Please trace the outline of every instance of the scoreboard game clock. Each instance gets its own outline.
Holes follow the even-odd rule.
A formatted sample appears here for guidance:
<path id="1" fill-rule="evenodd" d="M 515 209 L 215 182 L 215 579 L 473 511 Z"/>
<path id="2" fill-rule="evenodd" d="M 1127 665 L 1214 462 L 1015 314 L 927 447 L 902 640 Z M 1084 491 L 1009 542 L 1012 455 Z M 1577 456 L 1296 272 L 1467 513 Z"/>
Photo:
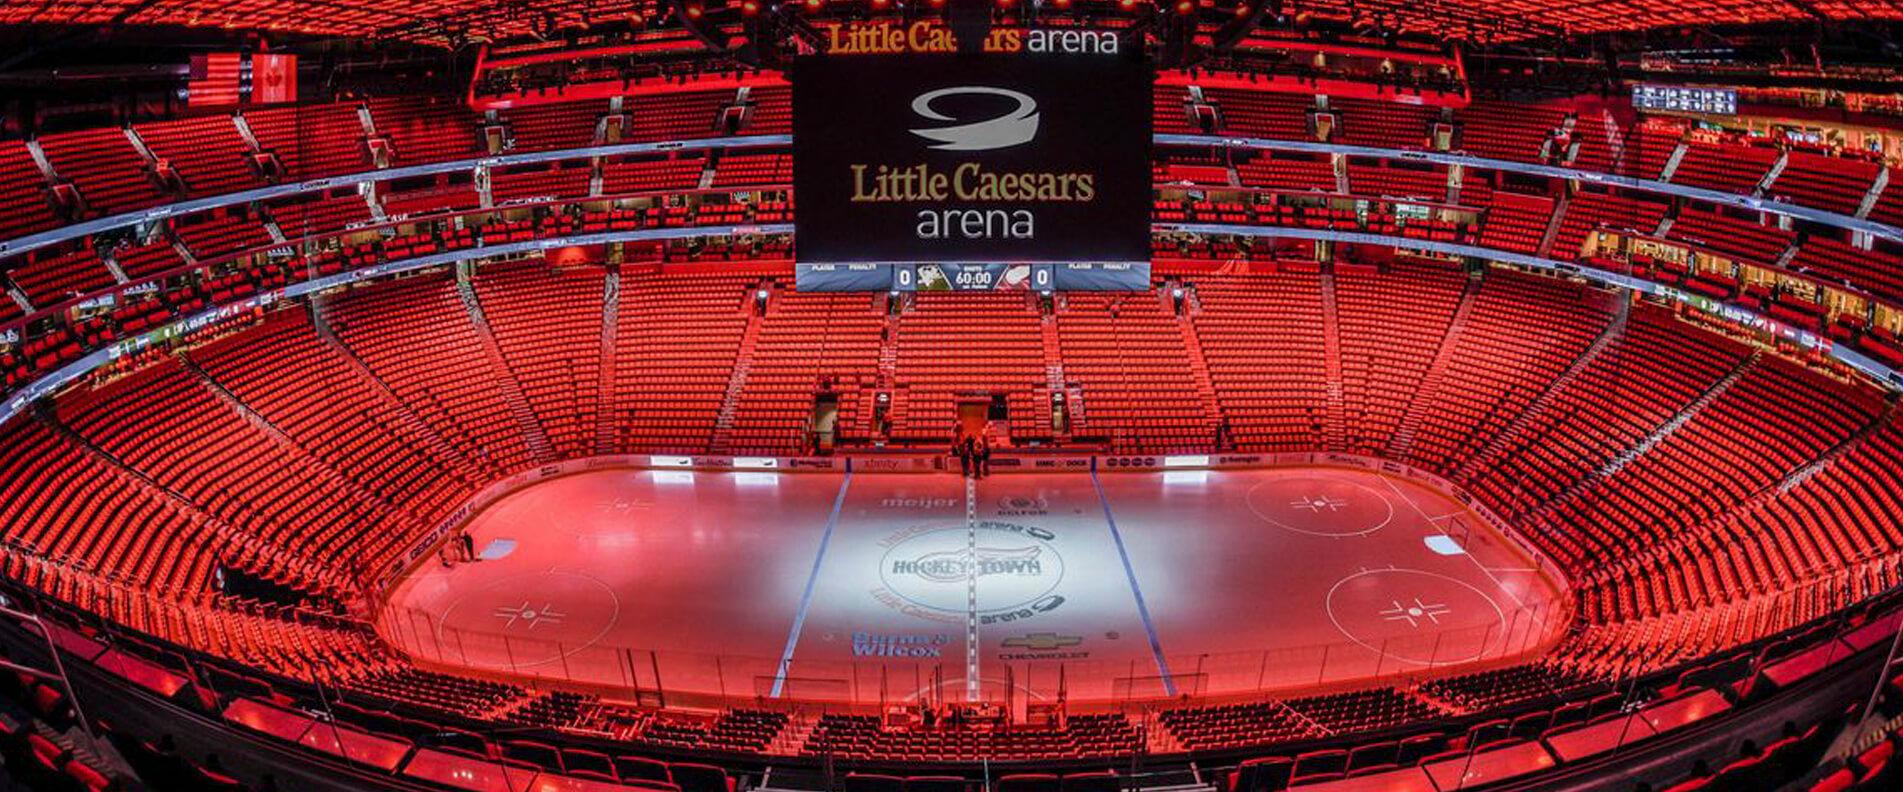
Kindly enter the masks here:
<path id="1" fill-rule="evenodd" d="M 1733 89 L 1648 84 L 1640 83 L 1632 88 L 1632 101 L 1635 108 L 1642 110 L 1687 112 L 1719 115 L 1737 115 L 1737 91 Z"/>
<path id="2" fill-rule="evenodd" d="M 986 290 L 1145 289 L 1149 286 L 1151 97 L 1151 69 L 1141 59 L 1099 47 L 1027 47 L 1020 37 L 981 54 L 906 51 L 900 54 L 810 56 L 793 66 L 795 229 L 797 287 L 802 290 Z"/>
<path id="3" fill-rule="evenodd" d="M 1149 289 L 1149 266 L 1147 262 L 1113 263 L 1089 262 L 1041 263 L 993 263 L 917 262 L 905 263 L 800 264 L 799 288 L 810 291 L 1128 291 Z"/>

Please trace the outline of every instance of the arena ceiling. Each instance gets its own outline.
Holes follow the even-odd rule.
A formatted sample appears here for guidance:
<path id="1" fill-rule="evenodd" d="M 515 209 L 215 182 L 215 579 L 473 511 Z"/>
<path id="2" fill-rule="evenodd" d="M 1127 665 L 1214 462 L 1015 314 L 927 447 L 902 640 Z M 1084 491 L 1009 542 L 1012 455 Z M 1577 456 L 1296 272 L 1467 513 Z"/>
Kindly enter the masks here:
<path id="1" fill-rule="evenodd" d="M 0 0 L 0 24 L 167 25 L 406 40 L 450 46 L 472 40 L 498 41 L 550 36 L 637 17 L 659 18 L 667 0 Z M 1779 22 L 1903 20 L 1903 0 L 1425 0 L 1279 0 L 1279 10 L 1290 20 L 1304 15 L 1460 40 L 1497 41 L 1687 26 L 1701 27 Z M 1120 4 L 1103 0 L 1090 0 L 1074 5 L 1072 13 L 1088 8 L 1114 15 Z M 1244 0 L 1202 0 L 1209 13 L 1218 14 Z M 826 0 L 831 5 L 864 11 L 866 0 Z M 705 0 L 709 9 L 729 3 Z"/>

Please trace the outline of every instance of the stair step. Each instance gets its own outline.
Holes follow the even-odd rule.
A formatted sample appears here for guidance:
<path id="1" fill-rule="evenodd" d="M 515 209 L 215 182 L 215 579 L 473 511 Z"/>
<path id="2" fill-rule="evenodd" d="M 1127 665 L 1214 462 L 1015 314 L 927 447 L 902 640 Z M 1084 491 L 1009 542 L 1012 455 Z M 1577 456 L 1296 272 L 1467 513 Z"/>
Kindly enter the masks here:
<path id="1" fill-rule="evenodd" d="M 1548 224 L 1542 233 L 1542 237 L 1536 250 L 1536 254 L 1541 257 L 1550 257 L 1564 222 L 1564 218 L 1570 204 L 1570 193 L 1563 192 L 1554 206 L 1553 212 Z"/>
<path id="2" fill-rule="evenodd" d="M 604 280 L 604 293 L 600 339 L 601 369 L 598 385 L 598 406 L 596 412 L 595 443 L 596 453 L 609 454 L 616 450 L 617 421 L 613 411 L 616 400 L 616 380 L 618 373 L 618 336 L 620 308 L 620 269 L 611 266 Z"/>
<path id="3" fill-rule="evenodd" d="M 1539 505 L 1530 516 L 1530 522 L 1538 521 L 1612 477 L 1667 439 L 1692 420 L 1754 367 L 1763 355 L 1762 350 L 1755 350 L 1731 369 L 1728 373 L 1662 424 L 1599 468 L 1571 482 L 1552 497 Z"/>
<path id="4" fill-rule="evenodd" d="M 459 268 L 456 283 L 457 291 L 495 374 L 499 392 L 515 419 L 531 454 L 540 462 L 552 462 L 557 455 L 519 381 L 501 349 L 483 312 L 471 279 L 473 270 L 466 265 Z"/>
<path id="5" fill-rule="evenodd" d="M 1064 370 L 1061 347 L 1061 335 L 1058 330 L 1056 317 L 1053 313 L 1041 317 L 1040 328 L 1046 375 L 1047 396 L 1039 406 L 1039 415 L 1060 440 L 1070 437 L 1068 431 L 1058 433 L 1053 425 L 1055 417 L 1052 413 L 1050 400 L 1054 394 L 1065 392 L 1066 386 L 1066 375 Z"/>
<path id="6" fill-rule="evenodd" d="M 1489 443 L 1470 455 L 1460 468 L 1456 478 L 1462 478 L 1488 460 L 1499 450 L 1510 447 L 1523 433 L 1530 422 L 1546 412 L 1559 394 L 1598 358 L 1605 350 L 1622 337 L 1630 314 L 1630 302 L 1620 297 L 1615 314 L 1600 334 L 1573 362 L 1561 375 L 1549 383 L 1504 429 L 1497 433 Z"/>
<path id="7" fill-rule="evenodd" d="M 450 470 L 473 484 L 486 476 L 476 472 L 476 466 L 459 448 L 446 440 L 364 362 L 332 329 L 326 317 L 322 295 L 313 295 L 309 310 L 317 336 L 346 364 L 343 368 L 365 383 L 399 414 L 407 424 L 433 453 L 425 456 L 451 462 Z"/>
<path id="8" fill-rule="evenodd" d="M 295 573 L 320 585 L 337 586 L 332 574 L 313 568 L 297 554 L 288 552 L 203 510 L 198 504 L 143 472 L 133 468 L 106 450 L 96 445 L 60 420 L 46 407 L 35 408 L 35 417 L 58 437 L 100 463 L 101 467 L 128 487 L 142 492 L 193 524 L 207 529 L 238 552 L 229 554 L 242 563 L 247 561 L 267 568 Z"/>
<path id="9" fill-rule="evenodd" d="M 766 318 L 759 311 L 749 310 L 747 323 L 741 341 L 715 421 L 715 426 L 709 447 L 716 453 L 724 453 L 730 450 L 735 412 L 741 395 L 744 391 L 751 369 L 751 360 Z"/>
<path id="10" fill-rule="evenodd" d="M 1341 450 L 1346 447 L 1347 438 L 1341 358 L 1342 352 L 1338 316 L 1335 278 L 1331 268 L 1324 268 L 1321 279 L 1324 332 L 1324 352 L 1327 400 L 1324 426 L 1325 430 L 1324 445 L 1330 449 Z"/>
<path id="11" fill-rule="evenodd" d="M 1388 455 L 1390 459 L 1405 459 L 1410 455 L 1413 442 L 1431 406 L 1439 396 L 1446 374 L 1474 305 L 1482 283 L 1479 278 L 1470 277 L 1464 286 L 1461 299 L 1437 348 L 1436 354 L 1421 382 L 1411 393 L 1400 424 L 1389 442 Z"/>

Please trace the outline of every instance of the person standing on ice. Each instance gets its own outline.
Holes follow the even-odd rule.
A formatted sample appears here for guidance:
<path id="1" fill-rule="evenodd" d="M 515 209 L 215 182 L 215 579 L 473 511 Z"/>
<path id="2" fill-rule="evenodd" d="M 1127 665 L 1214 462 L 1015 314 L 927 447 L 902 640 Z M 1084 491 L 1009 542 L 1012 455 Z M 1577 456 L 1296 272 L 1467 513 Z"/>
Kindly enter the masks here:
<path id="1" fill-rule="evenodd" d="M 959 459 L 962 476 L 969 477 L 972 473 L 972 460 L 969 447 L 969 439 L 961 431 L 954 440 L 952 447 L 952 454 Z"/>

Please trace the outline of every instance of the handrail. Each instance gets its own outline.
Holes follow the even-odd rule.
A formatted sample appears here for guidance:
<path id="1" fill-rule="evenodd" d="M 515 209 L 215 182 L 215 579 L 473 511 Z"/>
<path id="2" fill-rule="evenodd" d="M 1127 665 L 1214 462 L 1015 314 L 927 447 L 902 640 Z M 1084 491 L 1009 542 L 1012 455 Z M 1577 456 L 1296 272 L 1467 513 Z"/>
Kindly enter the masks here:
<path id="1" fill-rule="evenodd" d="M 792 233 L 792 223 L 688 227 L 612 232 L 558 237 L 443 252 L 401 261 L 385 262 L 264 291 L 229 304 L 211 308 L 91 352 L 23 386 L 0 405 L 0 423 L 10 420 L 38 399 L 47 397 L 101 366 L 154 345 L 257 308 L 378 277 L 466 261 L 539 252 L 562 247 L 728 235 Z M 1365 233 L 1259 226 L 1187 223 L 1153 225 L 1153 230 L 1168 233 L 1187 233 L 1318 240 L 1377 245 L 1496 261 L 1552 272 L 1591 278 L 1619 288 L 1689 304 L 1698 297 L 1677 288 L 1624 274 L 1555 260 L 1470 245 Z M 1822 351 L 1893 389 L 1903 388 L 1903 374 L 1854 350 L 1741 307 L 1722 304 L 1719 309 L 1727 319 L 1767 330 L 1809 349 Z"/>
<path id="2" fill-rule="evenodd" d="M 1690 304 L 1703 298 L 1672 286 L 1604 269 L 1552 259 L 1471 245 L 1386 235 L 1301 228 L 1194 223 L 1175 223 L 1152 226 L 1158 232 L 1316 240 L 1387 246 L 1447 255 L 1492 260 L 1551 272 L 1585 277 L 1649 296 Z M 1822 351 L 1893 389 L 1903 389 L 1903 374 L 1853 349 L 1834 343 L 1830 339 L 1739 306 L 1723 304 L 1719 311 L 1728 320 L 1763 329 L 1807 349 Z"/>
<path id="3" fill-rule="evenodd" d="M 64 312 L 81 305 L 122 294 L 147 284 L 158 284 L 185 273 L 285 248 L 293 248 L 321 240 L 338 238 L 401 225 L 444 221 L 460 217 L 526 209 L 570 206 L 599 201 L 620 201 L 713 195 L 730 195 L 743 192 L 765 192 L 783 188 L 763 185 L 737 185 L 726 189 L 647 190 L 582 197 L 557 196 L 501 203 L 485 208 L 454 209 L 415 215 L 399 216 L 289 237 L 283 242 L 270 242 L 204 256 L 191 263 L 182 264 L 88 292 L 72 295 L 51 303 L 36 305 L 32 313 L 0 323 L 0 337 L 4 337 L 8 331 L 24 327 L 40 318 Z"/>
<path id="4" fill-rule="evenodd" d="M 753 135 L 670 141 L 625 143 L 473 158 L 347 174 L 182 201 L 86 221 L 0 242 L 0 257 L 8 257 L 96 233 L 166 218 L 230 206 L 347 186 L 483 168 L 618 155 L 790 145 L 791 135 Z"/>
<path id="5" fill-rule="evenodd" d="M 92 234 L 175 216 L 252 202 L 353 185 L 466 170 L 619 155 L 717 149 L 787 146 L 793 142 L 790 133 L 617 144 L 492 156 L 360 172 L 183 201 L 77 223 L 0 242 L 0 259 Z M 1553 166 L 1443 152 L 1263 138 L 1161 133 L 1152 138 L 1157 145 L 1246 148 L 1417 161 L 1587 182 L 1695 199 L 1755 211 L 1762 211 L 1867 234 L 1903 244 L 1903 228 L 1774 200 L 1652 180 Z"/>
<path id="6" fill-rule="evenodd" d="M 1409 160 L 1579 181 L 1690 198 L 1753 211 L 1760 211 L 1864 233 L 1895 242 L 1903 242 L 1903 228 L 1780 201 L 1640 178 L 1562 167 L 1450 153 L 1341 144 L 1211 135 L 1157 134 L 1154 141 L 1164 145 L 1217 146 Z"/>
<path id="7" fill-rule="evenodd" d="M 784 234 L 793 231 L 790 224 L 649 229 L 556 237 L 443 252 L 401 261 L 385 262 L 264 291 L 235 302 L 213 307 L 91 352 L 18 389 L 0 407 L 0 424 L 13 418 L 33 402 L 51 394 L 100 367 L 127 355 L 135 354 L 162 341 L 187 334 L 248 311 L 317 292 L 345 286 L 368 279 L 476 259 L 535 253 L 559 247 L 690 238 L 700 236 L 748 234 Z"/>

